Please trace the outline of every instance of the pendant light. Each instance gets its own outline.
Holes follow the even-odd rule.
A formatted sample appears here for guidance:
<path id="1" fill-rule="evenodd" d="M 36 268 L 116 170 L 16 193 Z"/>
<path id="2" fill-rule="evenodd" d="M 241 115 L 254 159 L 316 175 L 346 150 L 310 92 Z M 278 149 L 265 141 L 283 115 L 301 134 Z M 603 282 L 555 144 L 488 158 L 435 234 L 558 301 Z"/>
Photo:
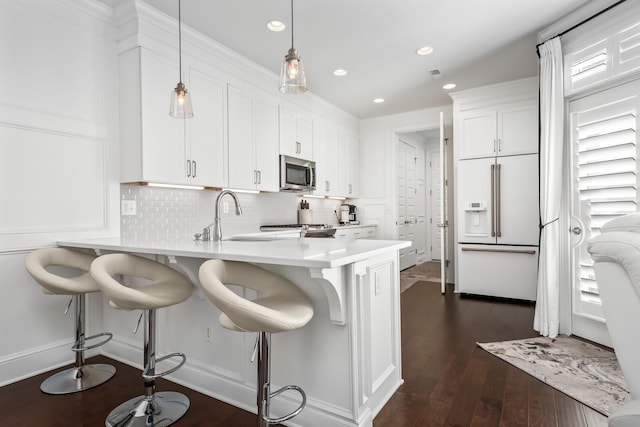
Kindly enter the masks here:
<path id="1" fill-rule="evenodd" d="M 307 91 L 306 82 L 306 77 L 302 61 L 294 47 L 294 36 L 293 31 L 294 27 L 293 10 L 293 0 L 291 0 L 291 47 L 289 50 L 282 63 L 280 77 L 280 85 L 279 90 L 284 93 L 295 93 L 293 94 L 304 93 Z"/>
<path id="2" fill-rule="evenodd" d="M 179 41 L 179 82 L 171 94 L 170 115 L 171 117 L 184 119 L 193 117 L 193 112 L 190 94 L 182 81 L 182 65 L 181 58 L 182 60 L 181 41 L 181 0 L 178 0 L 178 19 Z"/>

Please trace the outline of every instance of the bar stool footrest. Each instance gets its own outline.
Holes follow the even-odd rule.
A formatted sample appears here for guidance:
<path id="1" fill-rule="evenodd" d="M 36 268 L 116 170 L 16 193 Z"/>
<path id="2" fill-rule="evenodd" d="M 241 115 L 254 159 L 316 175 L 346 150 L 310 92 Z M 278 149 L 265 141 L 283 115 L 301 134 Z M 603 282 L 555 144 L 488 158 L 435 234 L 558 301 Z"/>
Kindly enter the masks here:
<path id="1" fill-rule="evenodd" d="M 182 361 L 176 366 L 163 372 L 156 374 L 149 374 L 149 366 L 147 365 L 144 370 L 142 375 L 143 379 L 147 380 L 151 380 L 168 375 L 176 371 L 182 367 L 186 363 L 186 358 L 185 354 L 179 352 L 175 352 L 154 360 L 155 363 L 164 361 L 170 358 L 177 357 L 182 358 Z"/>
<path id="2" fill-rule="evenodd" d="M 113 334 L 109 332 L 105 332 L 97 334 L 84 338 L 84 342 L 97 338 L 104 336 L 108 337 L 107 338 L 96 344 L 88 346 L 80 346 L 81 344 L 77 341 L 71 349 L 72 351 L 77 352 L 81 352 L 95 348 L 96 348 L 105 344 L 113 338 Z"/>
<path id="3" fill-rule="evenodd" d="M 284 392 L 289 390 L 293 390 L 298 392 L 302 398 L 302 401 L 299 407 L 290 413 L 281 417 L 275 418 L 271 418 L 263 415 L 263 420 L 270 424 L 277 424 L 288 420 L 294 417 L 300 413 L 306 405 L 306 395 L 303 389 L 298 386 L 294 385 L 287 385 L 273 392 L 267 391 L 268 399 L 264 399 L 262 402 L 262 414 L 268 414 L 267 407 L 269 402 L 271 398 L 275 397 Z M 265 383 L 265 387 L 268 389 L 269 385 Z"/>

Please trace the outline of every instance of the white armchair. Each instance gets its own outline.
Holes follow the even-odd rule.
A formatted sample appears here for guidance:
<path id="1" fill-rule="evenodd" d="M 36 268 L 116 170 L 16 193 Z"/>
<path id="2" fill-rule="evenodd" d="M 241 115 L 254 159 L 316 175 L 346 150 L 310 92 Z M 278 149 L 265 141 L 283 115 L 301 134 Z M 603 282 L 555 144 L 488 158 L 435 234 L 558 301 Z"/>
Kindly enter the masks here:
<path id="1" fill-rule="evenodd" d="M 609 427 L 636 427 L 640 425 L 640 356 L 640 340 L 636 334 L 640 323 L 640 213 L 616 218 L 603 226 L 602 233 L 589 241 L 587 249 L 594 261 L 594 268 L 605 315 L 607 320 L 607 326 L 614 349 L 633 400 L 609 416 Z"/>

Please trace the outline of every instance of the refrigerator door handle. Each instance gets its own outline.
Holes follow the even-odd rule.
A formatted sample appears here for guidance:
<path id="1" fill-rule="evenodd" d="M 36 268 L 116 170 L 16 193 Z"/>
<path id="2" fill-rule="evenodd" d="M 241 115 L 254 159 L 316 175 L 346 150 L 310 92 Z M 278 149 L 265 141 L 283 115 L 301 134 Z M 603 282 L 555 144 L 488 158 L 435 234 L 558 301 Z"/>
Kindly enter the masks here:
<path id="1" fill-rule="evenodd" d="M 497 237 L 501 237 L 501 164 L 497 164 L 496 177 L 496 183 L 497 191 L 496 197 L 497 201 L 496 206 L 496 211 Z"/>
<path id="2" fill-rule="evenodd" d="M 495 164 L 491 164 L 491 202 L 490 206 L 491 212 L 491 236 L 494 237 L 496 236 L 495 227 L 495 206 L 494 202 L 495 192 Z"/>

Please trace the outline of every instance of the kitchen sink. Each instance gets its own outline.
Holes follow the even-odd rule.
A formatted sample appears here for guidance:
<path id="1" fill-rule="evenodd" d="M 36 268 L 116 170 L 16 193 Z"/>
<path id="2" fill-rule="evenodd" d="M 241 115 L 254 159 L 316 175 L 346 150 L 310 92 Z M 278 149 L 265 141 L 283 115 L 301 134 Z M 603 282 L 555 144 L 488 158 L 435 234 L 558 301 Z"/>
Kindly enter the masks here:
<path id="1" fill-rule="evenodd" d="M 235 236 L 227 238 L 224 238 L 223 241 L 235 241 L 256 242 L 264 242 L 268 241 L 281 240 L 279 239 L 274 237 L 260 236 L 243 236 L 239 235 L 241 236 Z"/>

